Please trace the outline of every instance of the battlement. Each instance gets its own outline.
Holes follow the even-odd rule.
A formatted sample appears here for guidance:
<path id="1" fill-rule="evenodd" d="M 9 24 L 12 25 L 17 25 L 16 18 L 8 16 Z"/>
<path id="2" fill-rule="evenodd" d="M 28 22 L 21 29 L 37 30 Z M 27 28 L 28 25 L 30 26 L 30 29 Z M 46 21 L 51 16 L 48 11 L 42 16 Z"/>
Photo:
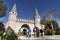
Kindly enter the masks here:
<path id="1" fill-rule="evenodd" d="M 34 23 L 34 20 L 22 19 L 18 19 L 15 21 L 20 22 L 25 22 Z"/>

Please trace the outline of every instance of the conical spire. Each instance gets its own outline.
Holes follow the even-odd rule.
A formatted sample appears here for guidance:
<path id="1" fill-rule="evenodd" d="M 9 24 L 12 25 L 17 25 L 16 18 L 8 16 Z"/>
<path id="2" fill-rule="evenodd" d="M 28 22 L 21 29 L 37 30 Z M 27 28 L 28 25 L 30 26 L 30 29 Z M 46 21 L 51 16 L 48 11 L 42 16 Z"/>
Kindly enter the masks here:
<path id="1" fill-rule="evenodd" d="M 39 28 L 40 29 L 41 29 L 40 20 L 40 18 L 37 8 L 35 10 L 34 22 L 34 26 Z"/>
<path id="2" fill-rule="evenodd" d="M 35 10 L 35 16 L 39 16 L 39 14 L 37 8 Z"/>
<path id="3" fill-rule="evenodd" d="M 11 10 L 12 11 L 17 12 L 16 5 L 16 3 L 15 3 Z"/>

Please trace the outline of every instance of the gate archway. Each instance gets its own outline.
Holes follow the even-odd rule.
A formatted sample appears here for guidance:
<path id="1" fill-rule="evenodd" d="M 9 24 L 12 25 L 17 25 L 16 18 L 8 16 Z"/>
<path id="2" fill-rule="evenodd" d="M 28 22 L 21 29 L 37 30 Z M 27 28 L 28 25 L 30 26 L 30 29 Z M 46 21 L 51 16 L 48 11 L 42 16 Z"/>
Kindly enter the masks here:
<path id="1" fill-rule="evenodd" d="M 25 24 L 23 24 L 20 29 L 21 35 L 26 35 L 28 30 L 30 29 L 29 25 Z"/>

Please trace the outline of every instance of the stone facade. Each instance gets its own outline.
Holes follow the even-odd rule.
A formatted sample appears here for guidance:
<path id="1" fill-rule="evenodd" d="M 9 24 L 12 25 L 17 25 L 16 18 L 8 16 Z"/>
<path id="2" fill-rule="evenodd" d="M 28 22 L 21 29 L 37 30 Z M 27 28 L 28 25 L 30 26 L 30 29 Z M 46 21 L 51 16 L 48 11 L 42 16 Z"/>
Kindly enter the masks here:
<path id="1" fill-rule="evenodd" d="M 11 11 L 9 13 L 9 17 L 7 23 L 6 22 L 5 27 L 6 31 L 9 26 L 17 33 L 18 33 L 20 29 L 21 33 L 24 28 L 28 30 L 29 29 L 31 29 L 33 33 L 33 29 L 35 26 L 39 28 L 40 29 L 41 29 L 40 18 L 37 8 L 35 11 L 34 20 L 30 20 L 22 19 L 18 19 L 17 16 L 16 4 L 13 5 L 15 6 L 13 6 Z"/>

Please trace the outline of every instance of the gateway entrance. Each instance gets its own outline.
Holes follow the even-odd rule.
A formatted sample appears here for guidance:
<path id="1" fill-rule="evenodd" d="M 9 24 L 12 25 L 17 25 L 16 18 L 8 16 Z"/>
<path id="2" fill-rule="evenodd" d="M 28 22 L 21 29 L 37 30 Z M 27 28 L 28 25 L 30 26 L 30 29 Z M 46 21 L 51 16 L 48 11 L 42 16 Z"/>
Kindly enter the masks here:
<path id="1" fill-rule="evenodd" d="M 29 25 L 25 24 L 23 24 L 20 30 L 21 30 L 21 35 L 23 36 L 27 35 L 28 30 L 30 29 Z"/>

